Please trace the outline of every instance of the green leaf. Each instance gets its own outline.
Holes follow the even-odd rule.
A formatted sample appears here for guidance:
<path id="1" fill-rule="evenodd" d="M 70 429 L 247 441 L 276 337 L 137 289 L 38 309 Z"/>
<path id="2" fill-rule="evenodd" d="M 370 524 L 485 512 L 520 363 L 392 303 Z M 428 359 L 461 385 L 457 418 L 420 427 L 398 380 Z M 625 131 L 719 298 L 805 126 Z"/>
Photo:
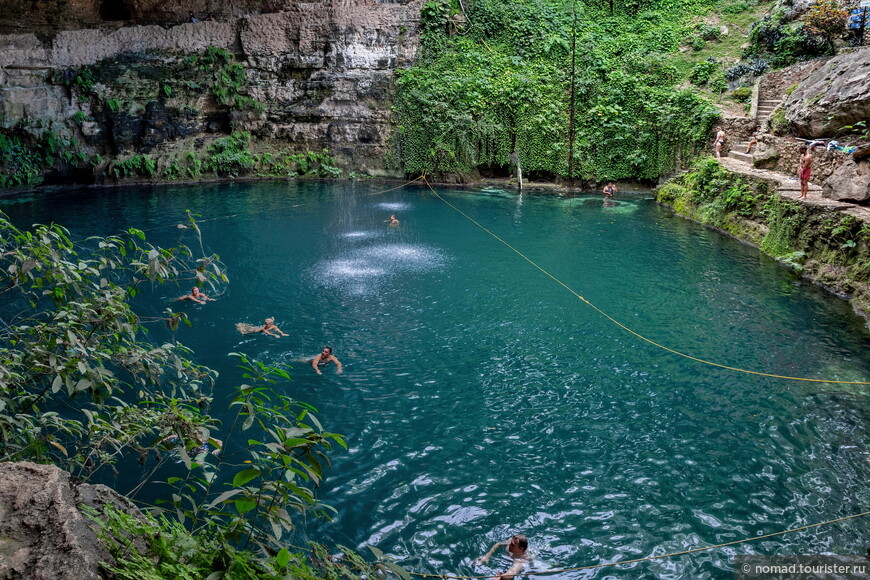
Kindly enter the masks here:
<path id="1" fill-rule="evenodd" d="M 240 498 L 235 501 L 235 505 L 238 512 L 241 515 L 248 512 L 252 510 L 256 507 L 255 501 L 249 498 Z"/>
<path id="2" fill-rule="evenodd" d="M 255 468 L 248 468 L 236 474 L 233 479 L 233 487 L 240 487 L 246 484 L 260 475 L 260 470 Z"/>
<path id="3" fill-rule="evenodd" d="M 286 567 L 289 562 L 290 557 L 290 553 L 286 548 L 282 548 L 276 556 L 276 562 L 280 568 Z"/>
<path id="4" fill-rule="evenodd" d="M 227 500 L 244 491 L 240 489 L 234 489 L 225 492 L 221 494 L 206 507 L 209 509 L 213 508 L 219 504 L 223 503 Z"/>
<path id="5" fill-rule="evenodd" d="M 408 571 L 393 562 L 388 561 L 384 561 L 380 563 L 403 579 L 401 580 L 411 580 L 411 577 Z"/>

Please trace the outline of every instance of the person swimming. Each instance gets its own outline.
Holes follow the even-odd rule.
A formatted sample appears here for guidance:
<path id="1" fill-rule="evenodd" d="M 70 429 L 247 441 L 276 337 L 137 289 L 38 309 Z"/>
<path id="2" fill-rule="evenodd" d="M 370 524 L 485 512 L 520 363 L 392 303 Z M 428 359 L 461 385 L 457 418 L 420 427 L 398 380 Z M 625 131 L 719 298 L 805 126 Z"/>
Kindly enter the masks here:
<path id="1" fill-rule="evenodd" d="M 498 542 L 490 549 L 488 553 L 475 559 L 475 563 L 480 565 L 488 563 L 491 557 L 499 547 L 505 546 L 508 553 L 512 561 L 512 564 L 509 569 L 495 576 L 492 580 L 508 580 L 522 573 L 526 568 L 532 557 L 528 549 L 528 542 L 527 537 L 521 534 L 513 535 L 509 540 L 502 542 Z"/>
<path id="2" fill-rule="evenodd" d="M 384 221 L 387 223 L 391 226 L 394 226 L 399 225 L 400 221 L 398 220 L 394 214 L 391 214 L 390 219 Z"/>
<path id="3" fill-rule="evenodd" d="M 331 346 L 325 346 L 320 353 L 308 361 L 314 369 L 317 374 L 323 374 L 319 368 L 321 366 L 325 366 L 332 362 L 337 365 L 337 373 L 343 373 L 343 364 L 332 354 L 333 350 Z"/>
<path id="4" fill-rule="evenodd" d="M 195 286 L 191 290 L 190 294 L 185 295 L 178 298 L 177 300 L 190 300 L 204 305 L 207 301 L 214 301 L 215 299 L 211 298 L 200 292 L 199 288 Z"/>
<path id="5" fill-rule="evenodd" d="M 244 323 L 237 323 L 236 328 L 240 333 L 245 334 L 261 332 L 275 337 L 288 336 L 274 324 L 274 318 L 270 317 L 265 319 L 263 326 L 255 326 Z"/>

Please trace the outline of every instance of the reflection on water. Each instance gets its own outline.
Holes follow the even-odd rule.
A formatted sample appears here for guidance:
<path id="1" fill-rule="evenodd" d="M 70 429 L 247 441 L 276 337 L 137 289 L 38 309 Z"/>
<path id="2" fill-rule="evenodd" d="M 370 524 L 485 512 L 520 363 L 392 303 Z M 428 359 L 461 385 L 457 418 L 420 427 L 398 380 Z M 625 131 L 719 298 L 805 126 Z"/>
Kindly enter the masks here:
<path id="1" fill-rule="evenodd" d="M 378 193 L 371 185 L 259 183 L 93 194 L 19 205 L 18 224 L 64 218 L 77 235 L 114 233 L 117 227 L 176 224 L 187 208 L 203 215 L 203 238 L 229 267 L 232 283 L 216 303 L 182 306 L 194 324 L 178 337 L 221 374 L 217 399 L 239 376 L 227 352 L 240 351 L 266 362 L 291 363 L 293 380 L 278 388 L 317 407 L 326 430 L 347 434 L 351 449 L 330 454 L 335 465 L 317 494 L 339 510 L 334 522 L 298 521 L 296 543 L 311 539 L 360 547 L 372 542 L 408 568 L 425 573 L 490 574 L 507 566 L 496 556 L 486 567 L 474 567 L 472 559 L 517 531 L 528 535 L 542 565 L 560 569 L 679 551 L 760 535 L 853 513 L 869 501 L 868 387 L 796 382 L 738 374 L 679 358 L 639 340 L 604 318 L 489 235 L 421 188 Z M 805 283 L 748 247 L 676 218 L 646 199 L 620 199 L 604 208 L 600 196 L 565 199 L 494 190 L 478 193 L 443 191 L 445 198 L 617 320 L 667 346 L 728 365 L 777 374 L 858 380 L 870 377 L 870 338 L 848 305 Z M 731 578 L 734 553 L 864 553 L 870 522 L 855 520 L 846 525 L 632 566 L 549 576 L 559 578 Z M 346 371 L 318 376 L 299 360 L 326 344 L 333 346 Z M 289 337 L 243 336 L 233 331 L 236 321 L 257 322 L 272 315 Z M 186 233 L 165 227 L 150 234 L 156 243 L 167 243 Z M 111 483 L 132 488 L 142 475 L 134 468 Z M 401 226 L 389 229 L 384 214 L 397 212 Z"/>

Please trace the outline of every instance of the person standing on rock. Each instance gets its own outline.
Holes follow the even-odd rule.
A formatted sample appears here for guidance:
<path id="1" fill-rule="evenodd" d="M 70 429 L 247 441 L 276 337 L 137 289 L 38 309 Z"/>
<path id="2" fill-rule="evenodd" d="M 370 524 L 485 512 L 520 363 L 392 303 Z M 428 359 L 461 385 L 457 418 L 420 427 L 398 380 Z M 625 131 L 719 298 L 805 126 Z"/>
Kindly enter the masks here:
<path id="1" fill-rule="evenodd" d="M 726 134 L 723 128 L 720 126 L 717 127 L 717 131 L 714 146 L 715 151 L 715 155 L 717 159 L 721 159 L 721 150 L 726 138 Z"/>
<path id="2" fill-rule="evenodd" d="M 811 151 L 805 146 L 801 146 L 799 149 L 800 157 L 798 169 L 798 176 L 800 183 L 800 192 L 799 199 L 807 199 L 808 187 L 812 170 L 812 158 Z"/>

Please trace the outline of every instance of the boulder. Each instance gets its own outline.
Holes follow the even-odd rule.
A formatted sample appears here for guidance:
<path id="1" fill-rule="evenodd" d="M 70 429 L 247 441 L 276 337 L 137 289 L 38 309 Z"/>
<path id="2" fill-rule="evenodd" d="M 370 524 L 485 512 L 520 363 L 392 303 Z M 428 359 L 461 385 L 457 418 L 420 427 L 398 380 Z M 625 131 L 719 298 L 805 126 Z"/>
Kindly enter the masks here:
<path id="1" fill-rule="evenodd" d="M 832 137 L 842 127 L 870 118 L 870 47 L 865 47 L 833 57 L 807 78 L 798 84 L 794 91 L 788 96 L 784 104 L 787 118 L 797 136 L 808 138 Z"/>
<path id="2" fill-rule="evenodd" d="M 835 169 L 829 177 L 822 183 L 822 193 L 823 197 L 835 200 L 860 202 L 870 200 L 870 161 L 865 160 L 859 162 L 849 159 Z"/>
<path id="3" fill-rule="evenodd" d="M 49 465 L 40 465 L 28 462 L 14 463 L 0 463 L 0 578 L 25 578 L 29 580 L 83 580 L 105 578 L 100 562 L 114 563 L 112 557 L 101 545 L 89 519 L 76 507 L 81 504 L 99 508 L 108 504 L 126 510 L 136 510 L 130 502 L 107 487 L 100 485 L 71 485 L 69 473 Z"/>
<path id="4" fill-rule="evenodd" d="M 775 147 L 766 143 L 760 142 L 753 154 L 752 159 L 753 166 L 757 168 L 770 169 L 775 167 L 780 158 L 780 151 Z"/>

